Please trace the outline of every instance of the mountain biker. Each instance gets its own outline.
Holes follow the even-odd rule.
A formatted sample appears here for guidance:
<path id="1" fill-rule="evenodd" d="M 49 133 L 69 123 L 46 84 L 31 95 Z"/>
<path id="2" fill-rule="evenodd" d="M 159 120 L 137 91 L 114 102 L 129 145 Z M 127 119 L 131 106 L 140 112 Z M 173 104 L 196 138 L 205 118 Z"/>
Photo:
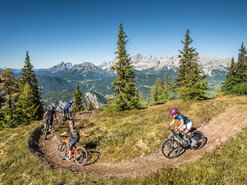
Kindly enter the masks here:
<path id="1" fill-rule="evenodd" d="M 49 123 L 49 132 L 50 132 L 53 122 L 54 118 L 56 118 L 55 106 L 54 108 L 54 106 L 50 106 L 49 110 L 45 112 L 44 116 L 45 120 L 45 124 L 44 129 L 46 129 L 46 127 Z"/>
<path id="2" fill-rule="evenodd" d="M 72 111 L 73 109 L 73 100 L 70 100 L 65 106 L 63 112 L 63 116 L 66 116 L 67 119 L 69 112 L 70 107 Z"/>
<path id="3" fill-rule="evenodd" d="M 69 155 L 64 158 L 69 161 L 71 160 L 72 150 L 73 146 L 75 146 L 75 145 L 80 139 L 80 135 L 78 129 L 74 127 L 74 120 L 72 120 L 68 122 L 69 126 L 68 130 L 61 134 L 59 135 L 62 136 L 70 132 L 70 137 L 69 142 L 70 140 L 69 151 Z"/>
<path id="4" fill-rule="evenodd" d="M 175 133 L 179 131 L 182 131 L 184 133 L 185 143 L 188 144 L 188 141 L 192 138 L 188 135 L 187 135 L 191 128 L 192 128 L 192 124 L 191 120 L 186 117 L 179 112 L 178 109 L 174 108 L 172 108 L 170 112 L 170 115 L 173 116 L 174 119 L 173 120 L 167 128 L 169 129 L 176 121 L 176 120 L 180 121 L 180 125 L 174 130 L 174 134 Z M 194 146 L 196 141 L 193 140 L 191 144 L 193 146 Z"/>

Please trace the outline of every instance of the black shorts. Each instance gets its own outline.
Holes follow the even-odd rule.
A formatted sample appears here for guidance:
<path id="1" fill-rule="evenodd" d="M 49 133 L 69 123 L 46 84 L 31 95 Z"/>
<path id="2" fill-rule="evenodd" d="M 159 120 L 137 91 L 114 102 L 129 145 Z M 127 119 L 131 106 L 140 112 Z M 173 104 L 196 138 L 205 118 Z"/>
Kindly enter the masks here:
<path id="1" fill-rule="evenodd" d="M 52 126 L 53 122 L 53 120 L 46 119 L 45 122 L 47 124 L 49 124 L 49 126 Z"/>

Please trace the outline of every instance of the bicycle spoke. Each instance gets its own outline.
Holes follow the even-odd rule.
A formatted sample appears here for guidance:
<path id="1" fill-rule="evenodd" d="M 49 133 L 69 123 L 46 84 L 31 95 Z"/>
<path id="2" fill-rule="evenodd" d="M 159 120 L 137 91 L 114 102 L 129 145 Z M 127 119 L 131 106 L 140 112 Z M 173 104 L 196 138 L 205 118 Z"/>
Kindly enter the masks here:
<path id="1" fill-rule="evenodd" d="M 81 147 L 80 147 L 76 149 L 74 153 L 74 157 L 77 164 L 82 166 L 86 164 L 88 157 L 87 158 L 87 153 L 85 149 Z"/>
<path id="2" fill-rule="evenodd" d="M 63 160 L 65 157 L 67 153 L 67 150 L 66 143 L 62 142 L 64 143 L 59 144 L 57 150 L 57 155 L 58 159 Z"/>
<path id="3" fill-rule="evenodd" d="M 180 152 L 180 145 L 176 140 L 172 139 L 167 139 L 162 145 L 162 152 L 164 156 L 170 159 L 174 158 L 178 156 Z"/>

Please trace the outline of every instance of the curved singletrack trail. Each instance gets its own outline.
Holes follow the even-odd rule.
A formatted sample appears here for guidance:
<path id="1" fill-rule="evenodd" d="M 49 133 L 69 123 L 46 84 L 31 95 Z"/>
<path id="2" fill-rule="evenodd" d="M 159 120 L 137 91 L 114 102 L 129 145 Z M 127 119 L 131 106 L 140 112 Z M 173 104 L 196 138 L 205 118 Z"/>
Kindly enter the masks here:
<path id="1" fill-rule="evenodd" d="M 202 131 L 207 139 L 206 145 L 202 148 L 196 151 L 192 150 L 186 150 L 180 157 L 173 159 L 169 159 L 165 158 L 161 152 L 160 148 L 153 153 L 145 156 L 139 157 L 129 160 L 118 162 L 100 162 L 100 159 L 91 165 L 79 166 L 74 162 L 70 162 L 65 160 L 59 160 L 56 154 L 57 146 L 59 142 L 54 135 L 49 135 L 50 139 L 45 141 L 43 136 L 40 137 L 39 142 L 39 148 L 43 155 L 42 158 L 52 166 L 56 168 L 61 168 L 78 172 L 85 174 L 92 175 L 108 176 L 121 177 L 134 177 L 142 175 L 146 175 L 151 172 L 156 172 L 162 168 L 171 167 L 175 167 L 185 163 L 190 163 L 195 161 L 201 157 L 208 152 L 212 152 L 218 146 L 224 144 L 236 134 L 240 132 L 247 127 L 247 106 L 243 105 L 238 105 L 229 109 L 212 120 L 206 125 L 200 127 L 196 130 Z"/>

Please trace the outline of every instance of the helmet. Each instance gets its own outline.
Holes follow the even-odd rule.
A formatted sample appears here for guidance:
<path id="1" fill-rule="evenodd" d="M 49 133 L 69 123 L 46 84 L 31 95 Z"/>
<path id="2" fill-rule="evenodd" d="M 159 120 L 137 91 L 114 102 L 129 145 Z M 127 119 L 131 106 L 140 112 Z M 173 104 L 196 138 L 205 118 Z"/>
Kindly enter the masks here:
<path id="1" fill-rule="evenodd" d="M 178 109 L 174 108 L 172 108 L 170 112 L 170 115 L 173 115 L 179 112 Z"/>
<path id="2" fill-rule="evenodd" d="M 73 99 L 72 100 L 71 99 L 69 103 L 73 103 L 74 102 Z"/>
<path id="3" fill-rule="evenodd" d="M 55 110 L 55 107 L 54 106 L 50 106 L 51 111 L 52 110 Z"/>

